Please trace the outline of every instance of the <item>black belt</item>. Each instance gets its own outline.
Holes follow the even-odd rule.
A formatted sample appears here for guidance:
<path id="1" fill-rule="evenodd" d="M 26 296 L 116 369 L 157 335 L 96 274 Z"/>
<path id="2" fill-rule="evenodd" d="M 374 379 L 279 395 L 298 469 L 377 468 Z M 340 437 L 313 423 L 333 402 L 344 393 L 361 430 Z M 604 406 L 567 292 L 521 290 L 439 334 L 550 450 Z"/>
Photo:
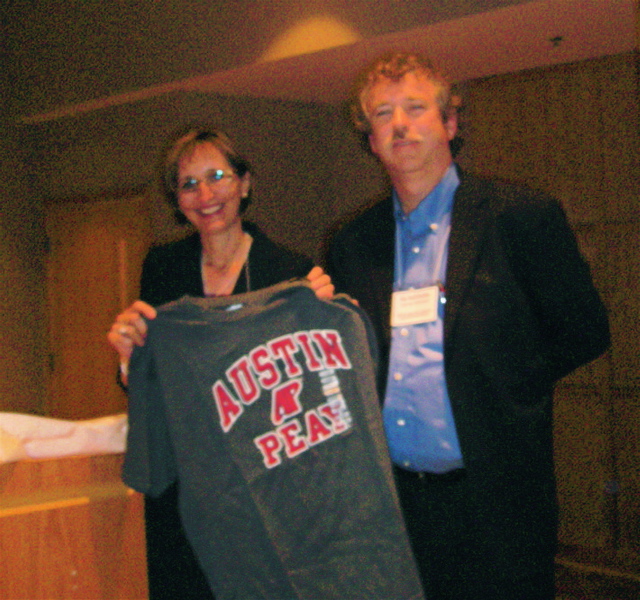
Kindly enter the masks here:
<path id="1" fill-rule="evenodd" d="M 466 477 L 466 469 L 460 468 L 443 473 L 420 472 L 410 471 L 394 465 L 394 472 L 397 477 L 414 480 L 422 480 L 426 482 L 452 482 L 461 480 Z"/>

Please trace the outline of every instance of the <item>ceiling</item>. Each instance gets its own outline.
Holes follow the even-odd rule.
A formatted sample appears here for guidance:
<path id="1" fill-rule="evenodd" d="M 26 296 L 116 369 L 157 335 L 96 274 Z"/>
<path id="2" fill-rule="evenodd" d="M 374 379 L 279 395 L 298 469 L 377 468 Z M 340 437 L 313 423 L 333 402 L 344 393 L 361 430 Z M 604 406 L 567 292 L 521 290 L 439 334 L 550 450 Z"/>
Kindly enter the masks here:
<path id="1" fill-rule="evenodd" d="M 636 48 L 637 0 L 284 0 L 227 2 L 212 0 L 121 0 L 118 4 L 101 0 L 64 0 L 51 10 L 52 2 L 44 0 L 8 1 L 7 43 L 6 57 L 10 82 L 10 113 L 21 123 L 43 122 L 179 91 L 195 91 L 337 104 L 344 100 L 354 73 L 374 56 L 389 48 L 407 48 L 429 54 L 456 81 L 627 52 Z"/>

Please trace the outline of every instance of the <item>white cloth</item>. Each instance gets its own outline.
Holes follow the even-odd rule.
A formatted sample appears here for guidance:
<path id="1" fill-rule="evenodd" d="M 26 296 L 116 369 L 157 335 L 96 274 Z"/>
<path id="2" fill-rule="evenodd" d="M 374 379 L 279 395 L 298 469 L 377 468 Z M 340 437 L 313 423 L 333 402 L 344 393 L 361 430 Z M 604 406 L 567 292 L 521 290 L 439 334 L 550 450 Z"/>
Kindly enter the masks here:
<path id="1" fill-rule="evenodd" d="M 17 413 L 1 412 L 0 417 L 0 464 L 26 459 L 41 459 L 80 455 L 114 454 L 124 452 L 129 419 L 125 413 L 88 420 L 71 421 Z"/>

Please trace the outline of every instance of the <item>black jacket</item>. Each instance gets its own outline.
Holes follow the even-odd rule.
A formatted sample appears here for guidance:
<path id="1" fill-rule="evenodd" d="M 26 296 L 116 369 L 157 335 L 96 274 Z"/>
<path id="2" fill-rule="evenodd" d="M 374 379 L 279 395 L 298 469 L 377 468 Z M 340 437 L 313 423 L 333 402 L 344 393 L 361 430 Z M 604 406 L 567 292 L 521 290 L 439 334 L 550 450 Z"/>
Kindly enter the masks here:
<path id="1" fill-rule="evenodd" d="M 201 256 L 202 248 L 199 235 L 195 233 L 188 237 L 178 241 L 151 249 L 144 262 L 141 283 L 141 299 L 150 304 L 156 306 L 178 299 L 185 295 L 204 297 L 201 269 Z M 292 278 L 306 276 L 314 264 L 308 258 L 290 251 L 272 242 L 256 225 L 245 221 L 242 228 L 254 238 L 248 258 L 249 286 L 243 270 L 234 290 L 234 294 L 261 289 Z"/>
<path id="2" fill-rule="evenodd" d="M 509 550 L 533 544 L 533 551 L 549 552 L 555 543 L 557 518 L 552 448 L 552 392 L 555 381 L 602 354 L 610 344 L 606 312 L 559 203 L 544 194 L 484 180 L 460 172 L 461 183 L 455 194 L 447 267 L 444 330 L 445 377 L 466 468 L 477 495 L 469 501 L 491 526 L 479 547 L 489 562 L 511 554 Z M 372 320 L 381 345 L 382 362 L 388 355 L 390 342 L 390 304 L 393 282 L 395 223 L 390 196 L 373 206 L 339 231 L 331 244 L 327 266 L 337 290 L 354 296 Z M 379 383 L 382 399 L 388 368 L 383 361 Z"/>

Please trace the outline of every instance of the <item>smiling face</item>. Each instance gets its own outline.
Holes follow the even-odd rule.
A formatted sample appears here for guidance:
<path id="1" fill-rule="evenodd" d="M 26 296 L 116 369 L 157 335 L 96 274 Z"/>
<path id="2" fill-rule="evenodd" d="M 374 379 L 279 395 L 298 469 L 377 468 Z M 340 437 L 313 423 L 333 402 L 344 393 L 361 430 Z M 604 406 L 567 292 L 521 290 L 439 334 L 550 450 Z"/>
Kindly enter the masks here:
<path id="1" fill-rule="evenodd" d="M 437 86 L 425 76 L 418 72 L 410 71 L 396 81 L 383 77 L 379 78 L 371 87 L 364 98 L 363 108 L 370 126 L 369 142 L 372 150 L 378 157 L 386 168 L 393 182 L 398 181 L 405 177 L 420 177 L 431 178 L 441 176 L 452 161 L 449 143 L 456 134 L 456 119 L 452 116 L 443 122 L 442 112 L 437 100 Z"/>
<path id="2" fill-rule="evenodd" d="M 236 174 L 222 152 L 210 142 L 202 142 L 195 145 L 192 152 L 185 155 L 178 163 L 178 182 L 177 197 L 180 210 L 199 232 L 201 236 L 225 232 L 241 223 L 240 206 L 242 198 L 248 194 L 250 185 L 250 176 L 247 172 L 242 178 Z M 215 174 L 222 170 L 223 176 Z"/>

